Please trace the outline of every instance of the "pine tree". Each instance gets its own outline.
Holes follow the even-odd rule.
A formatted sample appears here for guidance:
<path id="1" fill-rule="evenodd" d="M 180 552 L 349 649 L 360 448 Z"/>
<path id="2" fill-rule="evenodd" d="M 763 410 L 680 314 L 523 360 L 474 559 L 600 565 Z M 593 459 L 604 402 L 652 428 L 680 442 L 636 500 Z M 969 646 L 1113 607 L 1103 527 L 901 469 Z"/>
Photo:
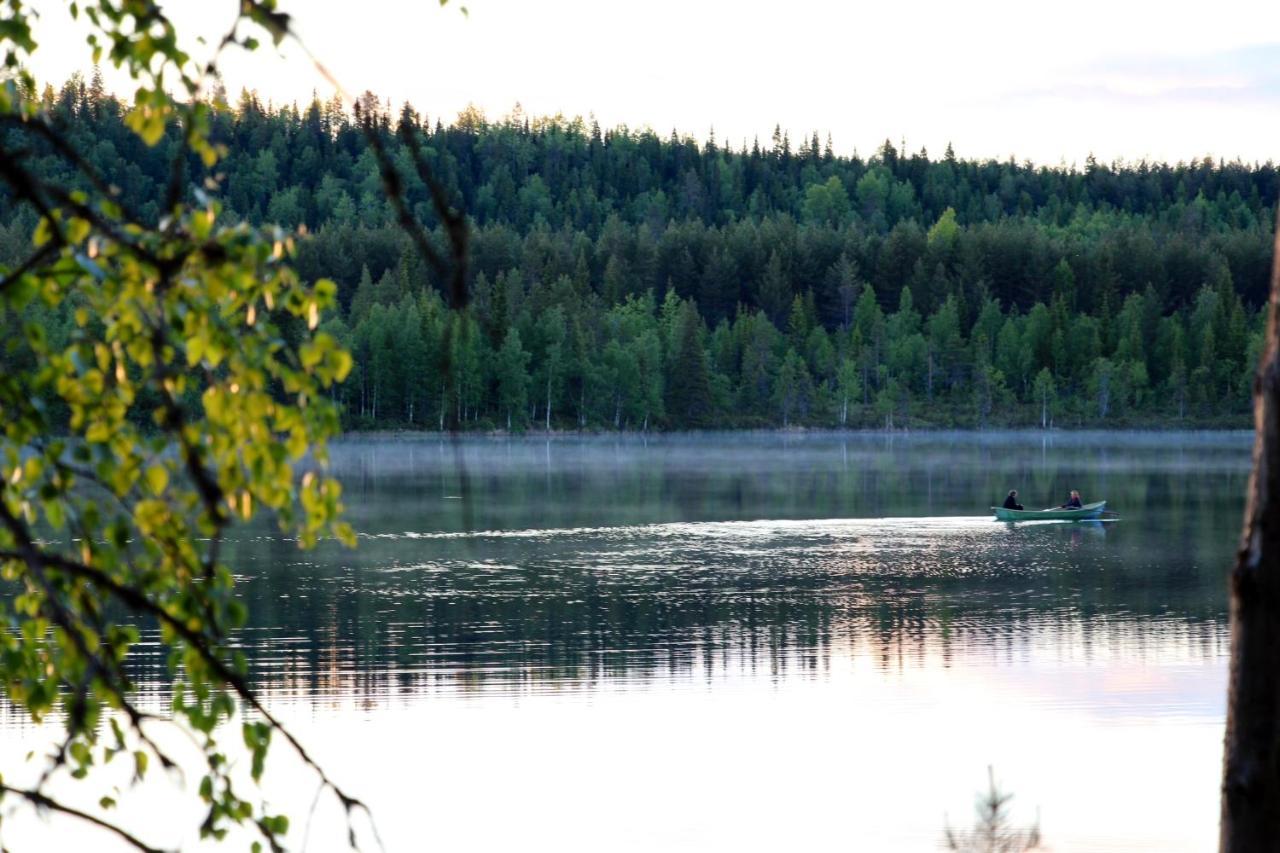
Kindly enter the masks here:
<path id="1" fill-rule="evenodd" d="M 629 290 L 629 278 L 625 262 L 619 255 L 610 255 L 606 264 L 602 280 L 601 293 L 606 305 L 616 305 L 624 299 Z"/>
<path id="2" fill-rule="evenodd" d="M 684 303 L 677 318 L 666 384 L 666 414 L 676 427 L 694 428 L 709 425 L 712 413 L 712 393 L 707 358 L 701 342 L 702 323 L 692 303 Z"/>
<path id="3" fill-rule="evenodd" d="M 505 415 L 507 429 L 521 428 L 525 425 L 530 381 L 528 371 L 530 356 L 523 348 L 518 329 L 510 328 L 496 357 L 495 370 L 499 408 Z"/>
<path id="4" fill-rule="evenodd" d="M 357 324 L 365 317 L 376 300 L 375 288 L 367 264 L 361 267 L 360 277 L 349 307 L 349 316 L 352 323 Z"/>
<path id="5" fill-rule="evenodd" d="M 784 270 L 780 255 L 775 251 L 770 256 L 758 284 L 757 293 L 757 303 L 775 325 L 781 325 L 792 303 L 793 296 L 790 282 Z"/>
<path id="6" fill-rule="evenodd" d="M 544 410 L 544 427 L 549 431 L 552 425 L 553 412 L 561 395 L 567 374 L 566 353 L 568 332 L 563 309 L 557 306 L 542 314 L 537 321 L 537 337 L 542 349 L 534 361 L 537 390 L 542 393 Z"/>
<path id="7" fill-rule="evenodd" d="M 813 391 L 811 378 L 803 360 L 794 349 L 789 349 L 780 368 L 775 393 L 775 401 L 784 427 L 790 426 L 793 418 L 805 418 L 809 413 L 813 399 Z"/>
<path id="8" fill-rule="evenodd" d="M 405 296 L 397 308 L 396 325 L 393 340 L 400 385 L 400 394 L 405 420 L 412 426 L 422 417 L 425 399 L 425 389 L 431 386 L 433 378 L 428 372 L 428 354 L 423 332 L 423 321 L 417 304 L 411 297 Z"/>

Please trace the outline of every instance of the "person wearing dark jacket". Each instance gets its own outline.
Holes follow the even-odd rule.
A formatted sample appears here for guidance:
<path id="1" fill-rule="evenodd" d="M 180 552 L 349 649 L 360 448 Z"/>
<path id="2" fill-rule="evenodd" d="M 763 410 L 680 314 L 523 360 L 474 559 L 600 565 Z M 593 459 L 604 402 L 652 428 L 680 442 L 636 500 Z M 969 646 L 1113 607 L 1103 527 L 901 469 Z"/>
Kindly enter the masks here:
<path id="1" fill-rule="evenodd" d="M 1071 490 L 1068 501 L 1059 508 L 1064 509 L 1078 509 L 1083 507 L 1080 492 L 1077 490 Z"/>
<path id="2" fill-rule="evenodd" d="M 1011 490 L 1003 503 L 1003 508 L 1015 510 L 1024 510 L 1024 506 L 1017 502 L 1017 490 Z"/>

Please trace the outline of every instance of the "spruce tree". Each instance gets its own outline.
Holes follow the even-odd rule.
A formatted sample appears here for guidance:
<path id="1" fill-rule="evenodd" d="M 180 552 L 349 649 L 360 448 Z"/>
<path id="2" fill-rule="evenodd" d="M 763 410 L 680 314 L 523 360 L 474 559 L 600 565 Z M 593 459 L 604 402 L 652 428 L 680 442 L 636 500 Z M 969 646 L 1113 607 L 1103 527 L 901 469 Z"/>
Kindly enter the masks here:
<path id="1" fill-rule="evenodd" d="M 496 357 L 495 368 L 499 410 L 504 414 L 507 429 L 522 428 L 525 424 L 530 380 L 528 370 L 530 355 L 524 350 L 518 329 L 510 328 Z"/>
<path id="2" fill-rule="evenodd" d="M 702 324 L 694 305 L 686 302 L 682 306 L 675 325 L 673 343 L 666 383 L 666 414 L 672 425 L 681 428 L 696 428 L 710 425 L 712 413 L 712 394 L 707 357 L 701 342 Z"/>

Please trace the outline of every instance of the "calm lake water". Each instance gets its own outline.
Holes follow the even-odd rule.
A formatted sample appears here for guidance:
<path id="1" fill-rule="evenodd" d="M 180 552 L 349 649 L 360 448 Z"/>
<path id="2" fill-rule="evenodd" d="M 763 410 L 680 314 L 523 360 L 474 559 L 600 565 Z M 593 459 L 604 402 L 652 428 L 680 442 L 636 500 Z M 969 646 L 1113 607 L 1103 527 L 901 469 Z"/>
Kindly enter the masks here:
<path id="1" fill-rule="evenodd" d="M 1241 522 L 1251 440 L 1246 434 L 1085 434 L 894 435 L 732 434 L 705 436 L 347 441 L 333 455 L 361 546 L 300 552 L 264 527 L 244 531 L 228 550 L 253 616 L 245 637 L 259 686 L 338 779 L 371 804 L 387 850 L 937 850 L 946 824 L 967 828 L 989 764 L 1013 799 L 1015 822 L 1039 824 L 1052 851 L 1203 851 L 1215 846 L 1227 655 L 1225 580 Z M 1060 503 L 1071 487 L 1119 512 L 1116 523 L 1001 525 L 986 510 L 1011 487 L 1030 508 Z M 152 782 L 125 814 L 160 844 L 191 844 L 177 795 Z M 275 802 L 304 815 L 316 790 L 309 776 L 283 759 L 267 775 Z M 311 851 L 341 848 L 341 820 L 323 803 L 308 838 Z M 9 719 L 0 734 L 4 758 L 36 748 L 43 733 Z M 57 831 L 55 849 L 81 836 L 69 827 L 22 818 L 4 836 Z M 139 665 L 156 703 L 163 701 L 163 667 L 145 656 Z"/>

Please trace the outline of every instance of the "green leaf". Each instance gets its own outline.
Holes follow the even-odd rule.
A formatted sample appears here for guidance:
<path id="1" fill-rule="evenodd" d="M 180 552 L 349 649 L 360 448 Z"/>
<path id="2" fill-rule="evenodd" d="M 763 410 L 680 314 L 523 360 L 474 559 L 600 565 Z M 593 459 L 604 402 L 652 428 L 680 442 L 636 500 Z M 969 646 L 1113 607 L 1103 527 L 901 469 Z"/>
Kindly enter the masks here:
<path id="1" fill-rule="evenodd" d="M 33 245 L 37 247 L 41 247 L 47 244 L 54 234 L 53 227 L 50 221 L 47 217 L 43 217 L 38 222 L 32 238 Z"/>
<path id="2" fill-rule="evenodd" d="M 32 37 L 30 25 L 24 17 L 16 16 L 0 20 L 0 42 L 11 42 L 18 47 L 27 52 L 35 51 L 37 45 Z"/>
<path id="3" fill-rule="evenodd" d="M 146 478 L 148 486 L 153 494 L 158 496 L 163 493 L 169 481 L 169 477 L 167 469 L 161 465 L 153 465 L 146 470 Z"/>

